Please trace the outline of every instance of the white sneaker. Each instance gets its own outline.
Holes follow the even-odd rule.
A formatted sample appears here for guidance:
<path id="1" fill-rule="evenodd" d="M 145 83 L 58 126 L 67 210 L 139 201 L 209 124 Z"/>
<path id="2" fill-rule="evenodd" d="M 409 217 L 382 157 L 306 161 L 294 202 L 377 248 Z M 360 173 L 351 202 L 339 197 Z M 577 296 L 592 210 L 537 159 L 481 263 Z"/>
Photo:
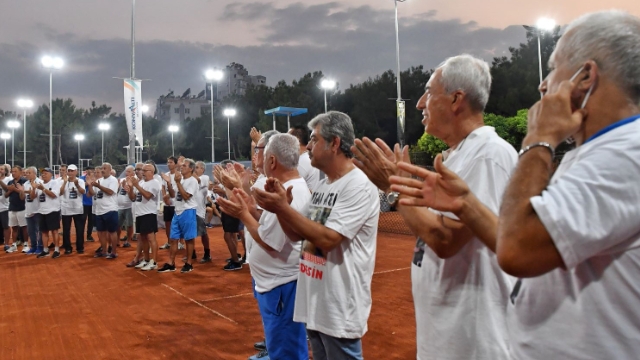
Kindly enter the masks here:
<path id="1" fill-rule="evenodd" d="M 142 260 L 139 264 L 135 266 L 135 268 L 140 269 L 141 269 L 147 265 L 148 263 L 144 260 Z"/>
<path id="2" fill-rule="evenodd" d="M 178 246 L 178 250 L 182 250 L 186 248 L 185 247 L 182 243 L 179 243 Z"/>
<path id="3" fill-rule="evenodd" d="M 18 251 L 17 246 L 15 243 L 13 244 L 12 244 L 10 248 L 5 252 L 10 253 L 17 252 Z"/>
<path id="4" fill-rule="evenodd" d="M 160 249 L 170 249 L 170 245 L 168 242 L 166 243 L 162 246 L 161 245 Z"/>
<path id="5" fill-rule="evenodd" d="M 140 270 L 144 271 L 148 271 L 153 270 L 157 268 L 157 264 L 152 260 L 151 260 Z"/>
<path id="6" fill-rule="evenodd" d="M 27 245 L 23 246 L 22 251 L 20 252 L 24 253 L 28 253 L 30 250 L 29 246 L 25 246 Z"/>

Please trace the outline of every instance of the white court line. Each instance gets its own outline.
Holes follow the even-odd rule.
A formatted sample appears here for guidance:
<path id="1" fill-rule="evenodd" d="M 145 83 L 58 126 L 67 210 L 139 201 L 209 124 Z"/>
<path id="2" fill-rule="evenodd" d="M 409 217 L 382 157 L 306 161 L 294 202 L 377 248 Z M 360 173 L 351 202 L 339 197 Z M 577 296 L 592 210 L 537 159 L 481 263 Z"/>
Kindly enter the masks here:
<path id="1" fill-rule="evenodd" d="M 206 302 L 211 301 L 228 299 L 245 296 L 249 295 L 253 295 L 252 291 L 251 293 L 246 293 L 235 295 L 223 297 L 213 298 L 211 299 L 201 300 L 201 302 Z"/>
<path id="2" fill-rule="evenodd" d="M 377 272 L 374 273 L 374 275 L 387 273 L 399 271 L 404 270 L 411 269 L 411 267 L 404 267 L 406 268 L 401 268 L 389 270 Z"/>
<path id="3" fill-rule="evenodd" d="M 143 273 L 138 271 L 135 273 L 137 273 L 145 277 L 148 277 Z"/>
<path id="4" fill-rule="evenodd" d="M 186 296 L 168 285 L 167 285 L 163 283 L 162 285 L 173 291 L 183 297 L 187 299 L 201 307 L 223 318 L 235 324 L 239 324 L 237 322 L 223 315 L 216 311 L 211 309 L 197 301 L 193 299 Z"/>

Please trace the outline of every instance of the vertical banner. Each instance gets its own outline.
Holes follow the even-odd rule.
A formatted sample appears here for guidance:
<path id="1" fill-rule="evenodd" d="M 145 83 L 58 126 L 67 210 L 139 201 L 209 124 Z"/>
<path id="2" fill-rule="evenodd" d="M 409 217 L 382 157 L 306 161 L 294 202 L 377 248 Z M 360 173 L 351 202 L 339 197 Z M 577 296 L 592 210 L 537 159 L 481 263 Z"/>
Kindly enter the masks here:
<path id="1" fill-rule="evenodd" d="M 141 104 L 141 80 L 125 79 L 124 82 L 124 103 L 127 126 L 130 140 L 134 136 L 141 146 L 143 143 L 142 123 Z"/>

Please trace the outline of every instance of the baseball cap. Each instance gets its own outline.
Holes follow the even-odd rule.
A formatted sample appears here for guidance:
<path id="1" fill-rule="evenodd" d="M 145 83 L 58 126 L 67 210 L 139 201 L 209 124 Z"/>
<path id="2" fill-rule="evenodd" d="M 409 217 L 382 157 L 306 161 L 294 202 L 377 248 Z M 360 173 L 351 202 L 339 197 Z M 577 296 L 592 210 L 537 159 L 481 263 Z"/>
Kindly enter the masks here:
<path id="1" fill-rule="evenodd" d="M 69 165 L 68 167 L 68 170 L 71 170 L 76 171 L 77 170 L 77 166 L 72 164 L 73 165 Z"/>
<path id="2" fill-rule="evenodd" d="M 52 170 L 48 167 L 46 167 L 42 169 L 41 172 L 48 172 L 52 174 L 54 174 L 53 170 Z"/>

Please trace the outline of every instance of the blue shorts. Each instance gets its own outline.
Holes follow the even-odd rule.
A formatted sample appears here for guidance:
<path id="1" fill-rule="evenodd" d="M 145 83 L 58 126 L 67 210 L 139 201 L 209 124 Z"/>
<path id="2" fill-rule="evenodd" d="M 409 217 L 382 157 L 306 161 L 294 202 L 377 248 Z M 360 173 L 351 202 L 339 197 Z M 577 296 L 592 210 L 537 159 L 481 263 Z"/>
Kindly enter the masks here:
<path id="1" fill-rule="evenodd" d="M 293 317 L 297 280 L 292 282 L 279 286 L 265 293 L 257 293 L 257 299 L 263 322 L 267 350 L 271 359 L 308 359 L 308 348 L 305 329 L 305 324 L 294 322 Z"/>
<path id="2" fill-rule="evenodd" d="M 117 232 L 118 226 L 118 211 L 111 211 L 101 215 L 95 215 L 95 225 L 98 232 L 103 232 L 105 231 L 110 233 Z"/>
<path id="3" fill-rule="evenodd" d="M 177 213 L 174 215 L 170 230 L 170 239 L 175 240 L 183 239 L 186 241 L 195 239 L 197 236 L 197 230 L 196 209 L 187 209 L 178 215 Z"/>

